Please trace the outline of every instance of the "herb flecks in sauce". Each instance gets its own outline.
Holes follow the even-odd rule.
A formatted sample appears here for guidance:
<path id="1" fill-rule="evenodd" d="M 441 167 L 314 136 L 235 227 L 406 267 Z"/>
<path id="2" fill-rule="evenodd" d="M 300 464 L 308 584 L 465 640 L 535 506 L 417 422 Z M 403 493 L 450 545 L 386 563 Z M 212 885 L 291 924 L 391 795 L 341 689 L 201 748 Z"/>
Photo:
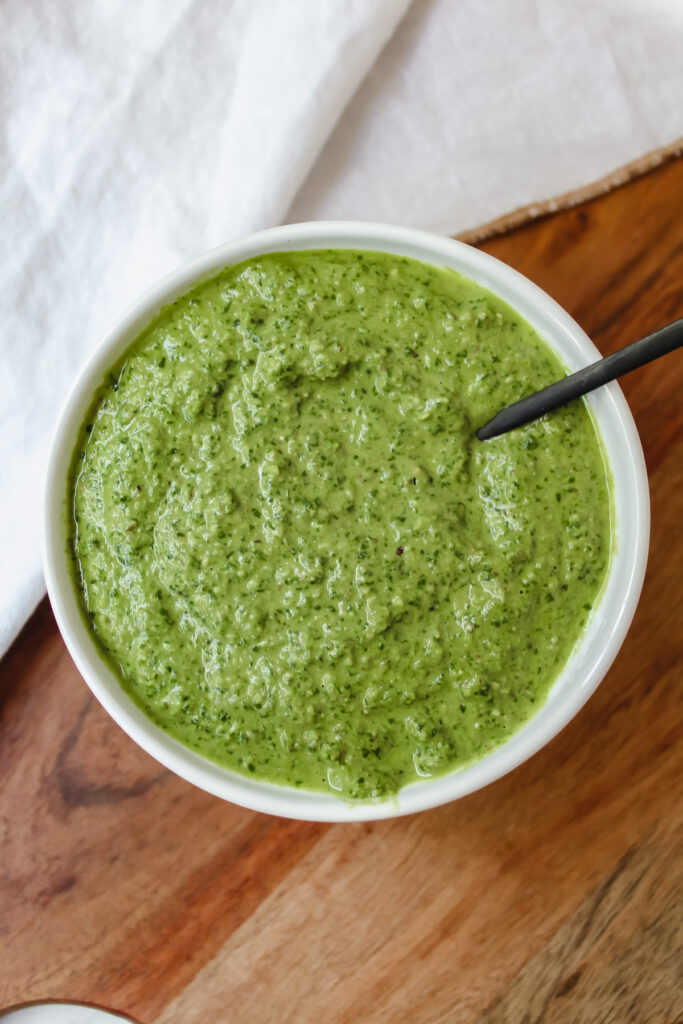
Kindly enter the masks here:
<path id="1" fill-rule="evenodd" d="M 563 374 L 554 354 L 513 310 L 485 290 L 451 272 L 388 254 L 342 251 L 269 255 L 225 270 L 166 308 L 127 352 L 96 396 L 74 454 L 72 550 L 88 622 L 122 685 L 155 723 L 208 757 L 247 775 L 357 798 L 388 795 L 418 777 L 439 774 L 480 757 L 505 740 L 538 709 L 578 637 L 605 575 L 611 540 L 606 472 L 594 428 L 583 402 L 489 443 L 477 442 L 473 430 L 497 410 Z"/>

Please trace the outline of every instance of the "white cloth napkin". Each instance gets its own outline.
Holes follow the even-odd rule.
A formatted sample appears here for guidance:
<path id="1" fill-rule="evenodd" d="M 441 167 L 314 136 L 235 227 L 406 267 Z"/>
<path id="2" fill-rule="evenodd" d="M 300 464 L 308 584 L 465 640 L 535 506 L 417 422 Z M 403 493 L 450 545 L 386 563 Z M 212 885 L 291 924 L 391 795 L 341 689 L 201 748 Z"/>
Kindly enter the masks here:
<path id="1" fill-rule="evenodd" d="M 344 114 L 286 217 L 291 222 L 314 219 L 351 218 L 396 222 L 449 234 L 462 233 L 517 209 L 579 189 L 683 135 L 683 0 L 416 0 Z"/>
<path id="2" fill-rule="evenodd" d="M 0 9 L 0 151 L 2 155 L 0 275 L 5 320 L 0 342 L 0 653 L 5 650 L 43 593 L 39 515 L 47 449 L 54 421 L 70 383 L 104 331 L 145 287 L 181 261 L 228 238 L 286 220 L 346 217 L 412 224 L 451 234 L 517 208 L 585 184 L 681 135 L 683 6 L 678 0 L 517 0 L 326 0 L 136 0 L 75 0 L 62 5 L 45 0 L 6 0 Z"/>

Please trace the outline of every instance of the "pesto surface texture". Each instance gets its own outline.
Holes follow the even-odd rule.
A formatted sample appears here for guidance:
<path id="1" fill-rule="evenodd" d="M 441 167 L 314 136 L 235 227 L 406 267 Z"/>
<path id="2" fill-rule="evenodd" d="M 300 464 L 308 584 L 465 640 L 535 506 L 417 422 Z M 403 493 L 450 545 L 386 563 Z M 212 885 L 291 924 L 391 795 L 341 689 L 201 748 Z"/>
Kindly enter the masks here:
<path id="1" fill-rule="evenodd" d="M 416 778 L 437 775 L 478 758 L 505 740 L 538 709 L 580 635 L 606 573 L 610 547 L 609 493 L 601 446 L 583 401 L 491 442 L 477 442 L 474 430 L 502 407 L 564 374 L 560 362 L 526 322 L 500 299 L 449 270 L 382 253 L 329 250 L 267 255 L 224 270 L 163 310 L 120 360 L 96 396 L 74 451 L 71 480 L 71 551 L 84 613 L 103 655 L 128 693 L 157 725 L 209 758 L 248 776 L 355 798 L 388 796 Z"/>

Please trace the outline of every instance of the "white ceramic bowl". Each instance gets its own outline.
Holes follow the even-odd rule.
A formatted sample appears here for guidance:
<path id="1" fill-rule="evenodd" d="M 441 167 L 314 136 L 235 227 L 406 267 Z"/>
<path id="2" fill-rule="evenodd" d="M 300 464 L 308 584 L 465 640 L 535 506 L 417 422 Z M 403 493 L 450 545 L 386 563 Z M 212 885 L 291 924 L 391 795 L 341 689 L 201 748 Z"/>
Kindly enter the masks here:
<path id="1" fill-rule="evenodd" d="M 65 507 L 68 470 L 78 431 L 94 393 L 110 366 L 163 306 L 188 290 L 199 279 L 210 276 L 225 266 L 268 252 L 320 248 L 352 248 L 387 251 L 452 268 L 496 293 L 520 313 L 554 349 L 571 371 L 599 359 L 599 352 L 571 317 L 538 287 L 504 264 L 473 248 L 447 238 L 391 226 L 350 222 L 318 222 L 276 228 L 227 244 L 188 263 L 150 289 L 103 340 L 75 384 L 61 414 L 49 460 L 44 513 L 44 566 L 48 591 L 61 633 L 75 662 L 95 696 L 124 731 L 157 760 L 182 777 L 214 795 L 263 812 L 295 818 L 326 821 L 356 821 L 389 817 L 431 808 L 474 792 L 518 766 L 552 739 L 578 711 L 600 683 L 621 646 L 634 613 L 644 577 L 649 539 L 649 495 L 645 464 L 635 424 L 619 386 L 611 384 L 590 396 L 589 404 L 600 429 L 612 474 L 614 546 L 608 578 L 582 637 L 544 705 L 531 720 L 499 748 L 472 765 L 436 779 L 416 782 L 404 788 L 396 797 L 383 802 L 347 802 L 331 794 L 319 794 L 252 780 L 211 763 L 159 729 L 134 705 L 100 657 L 80 615 L 68 568 Z"/>

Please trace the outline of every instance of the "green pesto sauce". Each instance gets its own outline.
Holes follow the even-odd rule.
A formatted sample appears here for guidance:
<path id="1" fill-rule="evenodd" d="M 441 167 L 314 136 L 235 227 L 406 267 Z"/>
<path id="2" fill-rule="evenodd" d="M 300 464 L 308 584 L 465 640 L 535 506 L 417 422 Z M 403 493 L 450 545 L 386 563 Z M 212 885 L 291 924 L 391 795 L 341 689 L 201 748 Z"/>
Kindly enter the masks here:
<path id="1" fill-rule="evenodd" d="M 130 347 L 98 393 L 81 432 L 73 458 L 71 551 L 84 610 L 101 651 L 127 691 L 156 724 L 219 764 L 262 779 L 364 799 L 392 794 L 407 783 L 464 765 L 500 745 L 538 709 L 580 635 L 606 572 L 611 545 L 608 484 L 600 444 L 583 401 L 491 442 L 477 442 L 474 429 L 504 406 L 564 374 L 558 359 L 520 316 L 495 296 L 451 271 L 380 253 L 342 250 L 272 254 L 224 270 L 165 309 Z"/>

